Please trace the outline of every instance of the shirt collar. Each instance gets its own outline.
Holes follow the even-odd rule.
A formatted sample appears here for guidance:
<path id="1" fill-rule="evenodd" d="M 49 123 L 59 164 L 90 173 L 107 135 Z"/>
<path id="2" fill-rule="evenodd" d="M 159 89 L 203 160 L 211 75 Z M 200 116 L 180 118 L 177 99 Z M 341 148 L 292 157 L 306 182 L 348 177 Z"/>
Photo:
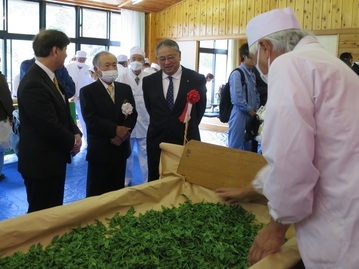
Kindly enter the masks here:
<path id="1" fill-rule="evenodd" d="M 53 81 L 53 80 L 55 76 L 54 72 L 53 72 L 47 67 L 42 63 L 40 61 L 36 60 L 35 61 L 35 62 L 40 68 L 44 70 L 51 80 Z"/>
<path id="2" fill-rule="evenodd" d="M 114 82 L 110 83 L 112 84 L 108 84 L 105 82 L 100 78 L 99 79 L 101 83 L 102 83 L 106 90 L 107 89 L 109 85 L 112 85 L 114 89 Z"/>
<path id="3" fill-rule="evenodd" d="M 180 66 L 176 72 L 172 75 L 171 74 L 172 78 L 174 78 L 180 80 L 182 72 L 182 67 L 180 64 Z M 162 79 L 166 79 L 170 76 L 166 74 L 167 73 L 162 72 Z"/>

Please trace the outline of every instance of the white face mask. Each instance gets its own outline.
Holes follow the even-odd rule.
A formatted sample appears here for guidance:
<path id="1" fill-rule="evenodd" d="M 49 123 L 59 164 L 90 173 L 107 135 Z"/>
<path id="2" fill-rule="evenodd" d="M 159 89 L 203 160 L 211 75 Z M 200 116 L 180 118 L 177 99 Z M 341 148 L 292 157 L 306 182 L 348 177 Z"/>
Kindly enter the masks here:
<path id="1" fill-rule="evenodd" d="M 143 63 L 142 63 L 138 61 L 133 61 L 135 62 L 131 62 L 129 65 L 130 69 L 134 71 L 138 71 L 139 70 L 143 67 Z"/>
<path id="2" fill-rule="evenodd" d="M 101 79 L 107 83 L 111 83 L 115 81 L 117 79 L 118 75 L 118 70 L 114 70 L 102 71 L 101 69 L 102 74 Z"/>
<path id="3" fill-rule="evenodd" d="M 260 47 L 258 50 L 257 57 L 256 68 L 258 71 L 262 80 L 267 84 L 268 84 L 268 74 L 264 75 L 259 66 L 259 61 Z M 268 73 L 269 71 L 270 63 L 270 59 L 268 57 Z"/>
<path id="4" fill-rule="evenodd" d="M 84 67 L 85 65 L 85 63 L 81 62 L 77 62 L 77 66 L 80 67 Z"/>

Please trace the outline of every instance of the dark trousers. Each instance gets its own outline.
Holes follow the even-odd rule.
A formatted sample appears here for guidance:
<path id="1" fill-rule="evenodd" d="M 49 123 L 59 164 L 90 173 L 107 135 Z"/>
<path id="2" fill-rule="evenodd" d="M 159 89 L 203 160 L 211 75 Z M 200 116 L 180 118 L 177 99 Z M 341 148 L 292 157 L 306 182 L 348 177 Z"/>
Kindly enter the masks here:
<path id="1" fill-rule="evenodd" d="M 258 141 L 257 141 L 253 139 L 252 142 L 251 146 L 251 150 L 252 152 L 256 152 L 257 154 L 258 150 Z"/>
<path id="2" fill-rule="evenodd" d="M 65 174 L 63 175 L 58 175 L 50 177 L 42 178 L 35 178 L 23 176 L 25 184 L 27 194 L 27 198 L 29 205 L 28 209 L 28 213 L 40 210 L 62 205 L 64 196 Z"/>
<path id="3" fill-rule="evenodd" d="M 161 154 L 161 150 L 158 145 L 158 147 L 151 147 L 149 151 L 148 144 L 147 145 L 147 153 L 148 173 L 148 182 L 153 181 L 159 179 L 160 174 L 159 171 L 160 158 Z"/>
<path id="4" fill-rule="evenodd" d="M 102 163 L 91 161 L 88 162 L 87 189 L 86 192 L 86 197 L 94 196 L 103 194 L 112 191 L 118 190 L 124 188 L 126 165 L 126 160 L 128 159 L 124 159 L 119 162 L 113 163 Z"/>

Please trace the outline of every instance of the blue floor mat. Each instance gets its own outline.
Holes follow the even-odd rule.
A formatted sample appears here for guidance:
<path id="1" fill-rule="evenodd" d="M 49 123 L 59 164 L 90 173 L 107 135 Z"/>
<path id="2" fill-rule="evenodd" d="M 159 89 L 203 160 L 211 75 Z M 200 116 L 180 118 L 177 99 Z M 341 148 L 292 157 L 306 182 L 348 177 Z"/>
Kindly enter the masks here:
<path id="1" fill-rule="evenodd" d="M 17 170 L 17 159 L 15 155 L 13 159 L 11 156 L 6 156 L 12 160 L 5 163 L 1 172 L 6 175 L 6 178 L 0 182 L 0 204 L 1 208 L 0 213 L 0 221 L 26 214 L 28 206 L 25 187 L 21 174 Z M 85 198 L 86 190 L 87 167 L 86 154 L 87 150 L 82 150 L 78 155 L 74 157 L 71 164 L 67 165 L 67 170 L 65 186 L 64 200 L 64 204 L 71 203 Z M 142 184 L 143 182 L 137 158 L 137 150 L 135 147 L 134 151 L 135 157 L 134 164 L 133 179 L 131 183 L 132 186 Z"/>

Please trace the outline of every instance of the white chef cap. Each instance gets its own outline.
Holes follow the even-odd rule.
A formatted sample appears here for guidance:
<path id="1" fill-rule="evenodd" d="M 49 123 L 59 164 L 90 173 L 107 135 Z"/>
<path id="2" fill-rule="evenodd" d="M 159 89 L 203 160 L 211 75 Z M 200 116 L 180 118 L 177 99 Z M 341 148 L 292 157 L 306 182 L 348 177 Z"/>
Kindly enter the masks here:
<path id="1" fill-rule="evenodd" d="M 151 67 L 156 69 L 159 70 L 161 69 L 159 65 L 155 63 L 151 63 Z"/>
<path id="2" fill-rule="evenodd" d="M 131 48 L 130 53 L 130 57 L 133 55 L 137 54 L 139 55 L 143 55 L 141 56 L 145 57 L 145 52 L 138 46 L 134 46 L 136 47 Z"/>
<path id="3" fill-rule="evenodd" d="M 125 55 L 122 54 L 117 56 L 117 61 L 120 62 L 124 62 L 128 61 L 128 57 Z"/>
<path id="4" fill-rule="evenodd" d="M 77 52 L 76 50 L 76 55 L 74 55 L 78 58 L 87 58 L 87 53 L 84 51 L 78 50 Z"/>
<path id="5" fill-rule="evenodd" d="M 271 34 L 285 30 L 294 29 L 302 29 L 296 17 L 292 8 L 285 8 L 283 9 L 276 9 L 266 12 L 255 17 L 248 22 L 246 29 L 246 33 L 248 41 L 248 45 L 249 47 L 254 43 L 260 39 L 265 37 Z"/>

